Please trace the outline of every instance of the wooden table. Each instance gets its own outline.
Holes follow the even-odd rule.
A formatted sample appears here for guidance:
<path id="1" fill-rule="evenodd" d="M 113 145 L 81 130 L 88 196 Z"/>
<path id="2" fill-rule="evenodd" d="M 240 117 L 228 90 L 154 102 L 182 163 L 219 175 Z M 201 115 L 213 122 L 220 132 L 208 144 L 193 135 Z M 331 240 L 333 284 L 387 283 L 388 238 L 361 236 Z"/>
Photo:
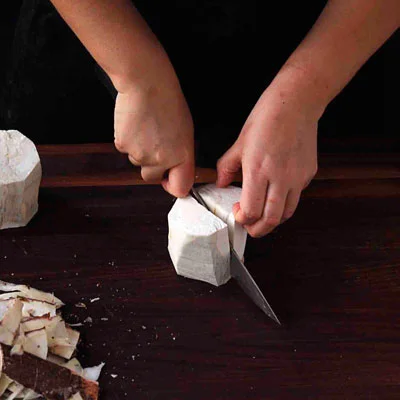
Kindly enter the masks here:
<path id="1" fill-rule="evenodd" d="M 306 192 L 295 217 L 263 240 L 249 240 L 245 262 L 284 324 L 281 328 L 264 316 L 246 297 L 233 281 L 220 288 L 176 276 L 167 251 L 167 231 L 166 216 L 174 200 L 157 186 L 130 186 L 138 180 L 138 173 L 107 145 L 40 147 L 44 170 L 40 201 L 40 212 L 27 228 L 0 232 L 0 262 L 2 279 L 14 282 L 23 282 L 53 292 L 67 303 L 64 312 L 67 322 L 76 323 L 91 317 L 94 323 L 84 323 L 79 353 L 84 365 L 93 365 L 105 360 L 106 366 L 100 381 L 103 400 L 132 399 L 222 399 L 227 400 L 278 399 L 400 399 L 400 166 L 398 154 L 344 156 L 322 155 L 319 175 Z M 87 309 L 75 307 L 78 302 L 85 302 Z"/>

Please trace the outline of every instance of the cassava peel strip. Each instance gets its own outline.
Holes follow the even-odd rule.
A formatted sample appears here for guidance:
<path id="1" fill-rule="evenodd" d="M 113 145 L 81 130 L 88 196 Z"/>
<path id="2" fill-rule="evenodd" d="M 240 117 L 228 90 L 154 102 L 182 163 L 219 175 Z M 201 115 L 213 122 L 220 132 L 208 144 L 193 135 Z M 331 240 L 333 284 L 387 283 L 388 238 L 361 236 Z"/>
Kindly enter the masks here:
<path id="1" fill-rule="evenodd" d="M 3 372 L 12 379 L 25 387 L 34 391 L 49 400 L 67 400 L 79 392 L 83 400 L 98 400 L 99 387 L 97 382 L 93 381 L 87 380 L 68 369 L 26 353 L 22 355 L 10 355 L 10 347 L 5 345 L 1 345 L 3 353 Z"/>

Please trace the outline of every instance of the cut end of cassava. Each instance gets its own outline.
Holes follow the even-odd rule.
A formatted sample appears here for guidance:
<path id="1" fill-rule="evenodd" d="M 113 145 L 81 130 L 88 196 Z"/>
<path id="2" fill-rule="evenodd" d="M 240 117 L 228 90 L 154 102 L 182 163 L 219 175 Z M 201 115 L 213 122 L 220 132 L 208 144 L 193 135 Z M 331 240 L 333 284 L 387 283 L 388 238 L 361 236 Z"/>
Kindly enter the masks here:
<path id="1" fill-rule="evenodd" d="M 190 196 L 182 199 L 177 199 L 168 215 L 169 231 L 169 240 L 168 249 L 174 266 L 177 273 L 182 276 L 207 282 L 217 286 L 224 284 L 230 279 L 230 250 L 228 236 L 228 229 L 225 223 L 203 207 L 194 199 Z"/>
<path id="2" fill-rule="evenodd" d="M 242 189 L 234 186 L 229 186 L 225 188 L 219 188 L 214 184 L 208 184 L 199 188 L 199 192 L 203 199 L 206 203 L 211 212 L 223 221 L 228 225 L 229 239 L 240 259 L 244 259 L 244 255 L 247 238 L 247 232 L 242 225 L 236 222 L 232 210 L 234 204 L 240 202 L 240 200 Z"/>

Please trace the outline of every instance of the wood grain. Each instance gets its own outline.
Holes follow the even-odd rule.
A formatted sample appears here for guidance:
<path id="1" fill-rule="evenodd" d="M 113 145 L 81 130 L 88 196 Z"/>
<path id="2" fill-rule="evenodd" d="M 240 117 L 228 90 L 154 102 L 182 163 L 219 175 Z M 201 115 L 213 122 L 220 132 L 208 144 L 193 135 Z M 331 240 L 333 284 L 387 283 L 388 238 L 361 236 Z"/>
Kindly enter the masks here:
<path id="1" fill-rule="evenodd" d="M 57 148 L 41 148 L 45 177 L 40 197 L 40 212 L 27 228 L 0 232 L 0 266 L 2 279 L 30 284 L 44 290 L 51 290 L 67 304 L 64 311 L 67 322 L 83 322 L 89 315 L 94 321 L 81 327 L 80 357 L 85 366 L 105 361 L 106 366 L 100 381 L 100 400 L 135 399 L 191 399 L 252 400 L 281 399 L 399 399 L 400 354 L 400 184 L 397 157 L 390 155 L 368 159 L 321 157 L 321 178 L 310 184 L 295 216 L 265 239 L 249 240 L 245 262 L 284 324 L 280 328 L 256 309 L 233 281 L 218 289 L 208 285 L 176 276 L 168 255 L 166 216 L 174 200 L 157 186 L 132 186 L 122 179 L 120 185 L 111 185 L 111 167 L 117 176 L 126 169 L 125 160 L 114 154 L 94 151 L 77 153 L 67 147 Z M 91 187 L 87 177 L 97 177 L 97 187 Z M 63 188 L 55 183 L 56 176 L 63 176 Z M 77 302 L 85 302 L 87 309 L 76 308 Z"/>
<path id="2" fill-rule="evenodd" d="M 148 184 L 141 179 L 140 169 L 132 166 L 125 155 L 119 154 L 114 148 L 112 144 L 89 144 L 87 145 L 66 145 L 61 147 L 53 145 L 39 146 L 39 150 L 44 168 L 44 175 L 42 187 L 113 186 L 139 185 Z M 320 159 L 320 168 L 315 180 L 340 179 L 344 180 L 361 179 L 395 179 L 400 178 L 400 165 L 398 153 L 387 153 L 378 155 L 366 154 L 321 154 Z M 215 170 L 208 168 L 196 168 L 196 183 L 215 182 L 216 178 Z M 241 174 L 237 173 L 236 181 L 241 181 Z"/>

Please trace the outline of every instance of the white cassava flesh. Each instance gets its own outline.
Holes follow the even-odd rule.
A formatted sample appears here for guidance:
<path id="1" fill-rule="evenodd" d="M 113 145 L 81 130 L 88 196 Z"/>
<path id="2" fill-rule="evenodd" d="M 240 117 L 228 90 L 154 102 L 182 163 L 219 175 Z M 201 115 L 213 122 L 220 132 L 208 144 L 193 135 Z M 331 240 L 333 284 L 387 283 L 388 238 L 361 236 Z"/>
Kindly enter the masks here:
<path id="1" fill-rule="evenodd" d="M 4 131 L 0 129 L 0 229 L 14 228 L 27 225 L 38 210 L 38 195 L 42 172 L 39 155 L 33 142 L 19 132 L 15 130 Z"/>
<path id="2" fill-rule="evenodd" d="M 168 250 L 177 273 L 182 276 L 207 282 L 217 286 L 224 284 L 230 279 L 230 270 L 229 266 L 230 258 L 230 251 L 227 225 L 221 220 L 203 207 L 194 199 L 190 196 L 185 198 L 177 199 L 168 215 L 169 231 L 169 239 Z"/>
<path id="3" fill-rule="evenodd" d="M 0 281 L 0 292 L 7 292 L 0 295 L 0 343 L 10 346 L 6 353 L 13 357 L 23 357 L 24 353 L 28 353 L 39 358 L 69 369 L 90 383 L 89 386 L 93 388 L 89 381 L 97 381 L 104 363 L 94 367 L 83 369 L 78 360 L 71 358 L 75 351 L 81 334 L 66 324 L 57 310 L 63 305 L 62 301 L 50 293 L 43 292 L 24 285 L 17 285 Z M 5 373 L 1 374 L 3 357 L 0 357 L 0 400 L 15 399 L 31 400 L 42 397 L 31 389 L 25 388 L 11 379 Z M 77 393 L 70 399 L 75 400 L 82 399 L 81 393 Z M 26 368 L 31 367 L 27 364 Z"/>
<path id="4" fill-rule="evenodd" d="M 12 299 L 10 300 L 0 301 L 0 343 L 3 343 L 7 345 L 12 345 L 19 327 L 22 316 L 22 302 L 18 299 Z"/>
<path id="5" fill-rule="evenodd" d="M 18 295 L 20 297 L 24 297 L 30 299 L 34 299 L 39 301 L 43 301 L 55 305 L 57 309 L 61 307 L 65 304 L 61 300 L 54 296 L 54 294 L 41 291 L 26 285 L 20 285 L 2 281 L 0 281 L 0 291 L 7 292 L 19 292 Z"/>
<path id="6" fill-rule="evenodd" d="M 65 363 L 66 364 L 59 364 L 61 365 L 65 366 L 64 367 L 69 369 L 73 371 L 82 376 L 83 376 L 83 371 L 84 371 L 78 359 L 74 358 Z"/>
<path id="7" fill-rule="evenodd" d="M 94 381 L 98 381 L 99 378 L 103 367 L 104 367 L 105 363 L 102 363 L 98 365 L 93 367 L 85 368 L 83 371 L 83 372 L 82 376 L 86 379 Z"/>
<path id="8" fill-rule="evenodd" d="M 77 393 L 68 400 L 83 400 L 80 394 L 78 393 Z"/>
<path id="9" fill-rule="evenodd" d="M 214 184 L 208 184 L 199 188 L 198 190 L 203 199 L 212 213 L 214 214 L 228 225 L 229 238 L 240 259 L 243 260 L 247 237 L 247 232 L 244 227 L 235 221 L 235 217 L 232 211 L 233 205 L 239 202 L 241 197 L 242 189 L 234 186 L 229 186 L 225 188 L 219 188 Z"/>
<path id="10" fill-rule="evenodd" d="M 3 354 L 1 346 L 0 347 L 0 379 L 1 379 L 3 367 Z"/>
<path id="11" fill-rule="evenodd" d="M 4 394 L 13 381 L 13 380 L 9 378 L 9 377 L 4 374 L 1 374 L 0 379 L 0 397 Z"/>
<path id="12" fill-rule="evenodd" d="M 36 331 L 29 332 L 25 334 L 25 339 L 22 346 L 24 351 L 25 352 L 29 353 L 45 360 L 47 359 L 48 352 L 48 348 L 47 337 L 45 327 Z"/>

